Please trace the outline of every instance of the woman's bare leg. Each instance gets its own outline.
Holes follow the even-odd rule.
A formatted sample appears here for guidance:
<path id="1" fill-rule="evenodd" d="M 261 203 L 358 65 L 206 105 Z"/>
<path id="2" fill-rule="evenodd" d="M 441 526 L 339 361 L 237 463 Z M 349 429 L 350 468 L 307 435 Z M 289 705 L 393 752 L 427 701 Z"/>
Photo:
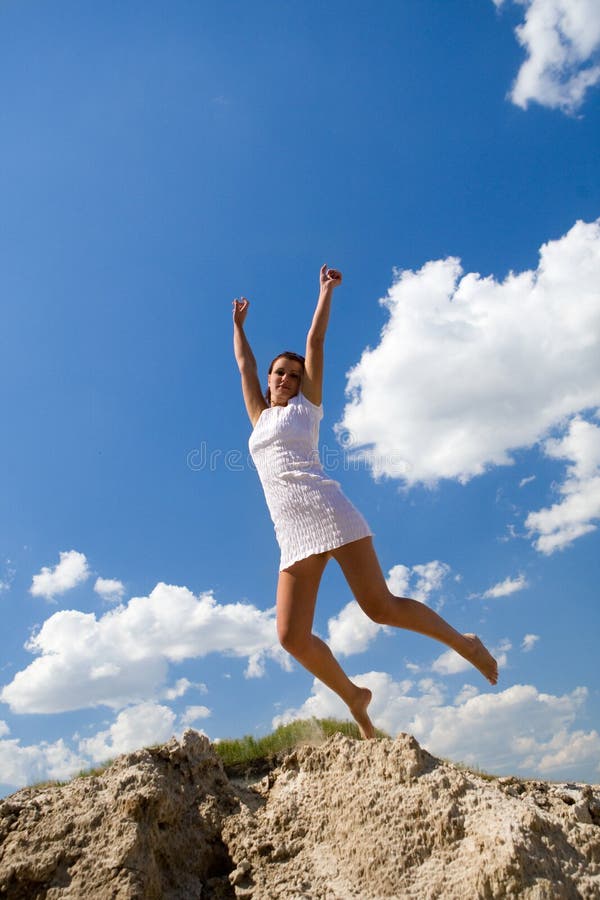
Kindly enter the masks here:
<path id="1" fill-rule="evenodd" d="M 436 639 L 454 650 L 474 665 L 491 684 L 496 684 L 498 677 L 497 663 L 478 637 L 472 634 L 462 634 L 449 625 L 443 618 L 426 605 L 413 599 L 396 597 L 389 591 L 373 546 L 372 539 L 368 537 L 345 545 L 333 551 L 332 554 L 340 566 L 358 603 L 368 616 L 378 623 L 408 629 Z"/>
<path id="2" fill-rule="evenodd" d="M 280 572 L 277 593 L 277 623 L 278 635 L 282 646 L 308 670 L 338 695 L 348 706 L 364 738 L 375 737 L 375 730 L 367 712 L 371 697 L 371 692 L 354 684 L 345 673 L 326 644 L 312 633 L 315 606 L 319 584 L 329 554 L 318 554 L 301 561 Z"/>

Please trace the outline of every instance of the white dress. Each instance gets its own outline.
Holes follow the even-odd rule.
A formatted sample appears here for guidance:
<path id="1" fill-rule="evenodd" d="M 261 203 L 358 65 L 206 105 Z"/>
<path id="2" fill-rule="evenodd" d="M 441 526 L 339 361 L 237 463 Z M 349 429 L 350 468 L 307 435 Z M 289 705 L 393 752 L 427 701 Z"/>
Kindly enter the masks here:
<path id="1" fill-rule="evenodd" d="M 280 571 L 311 555 L 333 549 L 372 534 L 368 524 L 342 492 L 339 483 L 326 475 L 319 458 L 318 447 L 320 421 L 323 416 L 323 408 L 312 403 L 300 393 L 288 401 L 287 405 L 267 408 L 261 414 L 249 439 L 250 453 L 261 481 L 281 552 Z"/>

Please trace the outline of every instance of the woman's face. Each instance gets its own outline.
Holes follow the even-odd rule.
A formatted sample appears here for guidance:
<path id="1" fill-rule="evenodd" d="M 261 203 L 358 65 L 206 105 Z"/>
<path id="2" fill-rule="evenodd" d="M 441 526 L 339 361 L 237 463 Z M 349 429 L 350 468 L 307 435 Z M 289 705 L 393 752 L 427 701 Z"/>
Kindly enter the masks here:
<path id="1" fill-rule="evenodd" d="M 268 385 L 270 389 L 271 401 L 271 406 L 280 405 L 285 406 L 290 398 L 297 395 L 300 389 L 301 381 L 303 372 L 303 368 L 300 362 L 282 357 L 274 362 L 271 373 L 268 376 Z"/>

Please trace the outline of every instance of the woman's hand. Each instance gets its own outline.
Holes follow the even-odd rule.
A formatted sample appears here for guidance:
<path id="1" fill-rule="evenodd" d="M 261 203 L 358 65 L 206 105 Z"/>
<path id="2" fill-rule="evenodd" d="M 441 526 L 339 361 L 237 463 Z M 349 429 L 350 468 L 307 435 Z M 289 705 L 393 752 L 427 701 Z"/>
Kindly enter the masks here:
<path id="1" fill-rule="evenodd" d="M 321 267 L 320 274 L 320 285 L 322 290 L 330 287 L 335 288 L 342 282 L 342 273 L 338 270 L 330 268 L 329 269 L 326 264 Z"/>
<path id="2" fill-rule="evenodd" d="M 243 327 L 244 323 L 249 307 L 249 302 L 244 296 L 239 299 L 233 299 L 233 320 L 234 324 Z"/>

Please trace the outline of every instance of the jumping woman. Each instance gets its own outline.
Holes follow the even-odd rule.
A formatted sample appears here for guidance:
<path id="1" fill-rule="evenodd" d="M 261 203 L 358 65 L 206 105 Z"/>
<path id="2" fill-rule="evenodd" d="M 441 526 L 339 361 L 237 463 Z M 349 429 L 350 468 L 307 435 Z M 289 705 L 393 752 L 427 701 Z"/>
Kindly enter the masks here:
<path id="1" fill-rule="evenodd" d="M 342 283 L 341 273 L 324 265 L 320 272 L 320 293 L 306 341 L 305 357 L 287 351 L 277 355 L 269 367 L 267 395 L 262 394 L 255 358 L 243 329 L 250 303 L 244 298 L 233 300 L 234 350 L 240 373 L 245 404 L 253 429 L 248 445 L 262 484 L 281 553 L 277 598 L 277 628 L 280 644 L 308 670 L 344 700 L 365 739 L 374 737 L 375 730 L 367 712 L 372 692 L 350 681 L 326 644 L 311 631 L 320 580 L 328 560 L 333 557 L 340 566 L 354 597 L 366 615 L 376 623 L 408 629 L 438 640 L 468 660 L 493 685 L 498 679 L 497 663 L 477 636 L 459 633 L 429 607 L 417 600 L 393 596 L 388 588 L 372 543 L 372 534 L 367 523 L 342 492 L 338 483 L 326 476 L 318 457 L 319 424 L 322 417 L 322 387 L 325 337 L 334 289 Z"/>

